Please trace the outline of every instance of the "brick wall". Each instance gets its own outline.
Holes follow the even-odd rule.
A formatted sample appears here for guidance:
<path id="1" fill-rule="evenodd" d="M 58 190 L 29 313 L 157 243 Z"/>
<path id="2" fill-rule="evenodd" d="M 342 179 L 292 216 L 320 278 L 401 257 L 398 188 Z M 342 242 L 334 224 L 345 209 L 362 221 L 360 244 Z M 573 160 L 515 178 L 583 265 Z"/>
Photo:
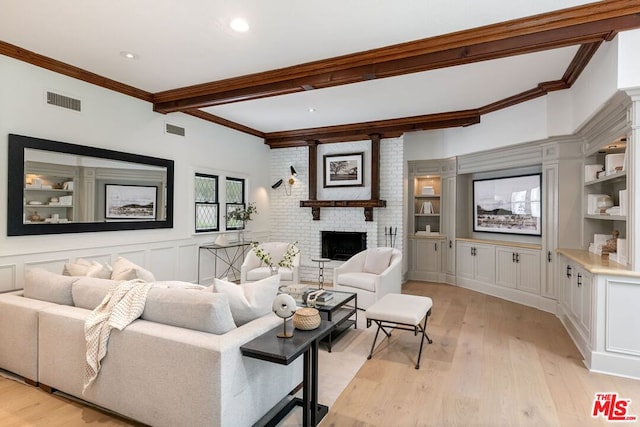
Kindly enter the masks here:
<path id="1" fill-rule="evenodd" d="M 308 147 L 274 149 L 270 151 L 271 184 L 283 178 L 284 182 L 278 189 L 269 189 L 270 205 L 270 241 L 297 241 L 301 251 L 301 261 L 300 276 L 302 281 L 317 281 L 318 265 L 310 260 L 321 255 L 320 231 L 354 231 L 367 233 L 367 247 L 385 246 L 385 227 L 397 227 L 396 247 L 402 251 L 404 214 L 406 204 L 403 177 L 403 142 L 401 138 L 382 140 L 380 148 L 380 165 L 381 173 L 380 198 L 387 201 L 387 208 L 374 208 L 373 222 L 364 221 L 364 208 L 321 208 L 319 221 L 312 221 L 311 208 L 302 208 L 299 204 L 301 200 L 308 200 Z M 318 199 L 370 199 L 370 140 L 350 143 L 323 144 L 318 147 Z M 322 159 L 323 154 L 348 153 L 364 152 L 365 186 L 334 189 L 322 189 Z M 339 261 L 333 261 L 325 267 L 325 282 L 330 283 L 332 279 L 332 266 L 338 265 Z M 297 170 L 296 182 L 291 186 L 287 183 L 290 165 Z"/>

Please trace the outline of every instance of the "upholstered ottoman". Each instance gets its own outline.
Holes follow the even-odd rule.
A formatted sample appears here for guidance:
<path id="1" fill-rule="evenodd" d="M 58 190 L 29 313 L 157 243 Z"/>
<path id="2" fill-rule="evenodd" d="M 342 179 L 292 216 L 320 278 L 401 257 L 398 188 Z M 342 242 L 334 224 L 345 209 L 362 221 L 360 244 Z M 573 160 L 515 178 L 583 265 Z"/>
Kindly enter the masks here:
<path id="1" fill-rule="evenodd" d="M 420 347 L 415 369 L 419 369 L 420 360 L 425 336 L 431 345 L 432 341 L 426 333 L 427 318 L 431 315 L 432 299 L 428 297 L 392 293 L 384 296 L 366 310 L 367 327 L 371 326 L 371 322 L 375 322 L 378 326 L 368 359 L 372 357 L 373 350 L 381 329 L 389 338 L 391 335 L 390 329 L 396 329 L 413 331 L 414 335 L 421 334 L 421 340 Z M 420 323 L 424 319 L 423 325 Z"/>

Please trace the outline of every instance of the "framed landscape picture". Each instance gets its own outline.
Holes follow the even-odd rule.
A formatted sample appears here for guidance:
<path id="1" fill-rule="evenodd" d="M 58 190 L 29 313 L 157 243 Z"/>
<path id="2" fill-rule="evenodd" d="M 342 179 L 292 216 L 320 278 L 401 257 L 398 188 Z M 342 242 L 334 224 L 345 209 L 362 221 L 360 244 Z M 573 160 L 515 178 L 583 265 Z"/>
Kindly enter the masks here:
<path id="1" fill-rule="evenodd" d="M 125 185 L 105 184 L 105 219 L 119 219 L 156 220 L 157 186 Z"/>
<path id="2" fill-rule="evenodd" d="M 541 236 L 541 173 L 527 175 L 478 180 L 473 181 L 473 202 L 474 207 L 473 220 L 473 230 L 477 232 L 486 232 L 531 235 Z"/>
<path id="3" fill-rule="evenodd" d="M 324 155 L 324 165 L 323 169 L 324 181 L 324 187 L 339 187 L 360 186 L 364 186 L 363 173 L 363 152 L 356 153 L 329 155 Z"/>

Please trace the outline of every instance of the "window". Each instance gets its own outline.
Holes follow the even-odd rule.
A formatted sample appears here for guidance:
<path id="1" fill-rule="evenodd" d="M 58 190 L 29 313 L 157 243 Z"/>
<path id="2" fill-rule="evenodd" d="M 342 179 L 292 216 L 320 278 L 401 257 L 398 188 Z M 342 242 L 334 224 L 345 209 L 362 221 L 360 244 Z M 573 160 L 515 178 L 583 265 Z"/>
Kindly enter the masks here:
<path id="1" fill-rule="evenodd" d="M 195 173 L 195 229 L 196 233 L 201 232 L 219 231 L 219 212 L 218 189 L 218 176 L 199 173 Z"/>
<path id="2" fill-rule="evenodd" d="M 226 180 L 226 230 L 239 230 L 244 229 L 245 225 L 244 221 L 233 217 L 232 212 L 244 210 L 246 206 L 245 201 L 245 179 L 227 177 Z"/>

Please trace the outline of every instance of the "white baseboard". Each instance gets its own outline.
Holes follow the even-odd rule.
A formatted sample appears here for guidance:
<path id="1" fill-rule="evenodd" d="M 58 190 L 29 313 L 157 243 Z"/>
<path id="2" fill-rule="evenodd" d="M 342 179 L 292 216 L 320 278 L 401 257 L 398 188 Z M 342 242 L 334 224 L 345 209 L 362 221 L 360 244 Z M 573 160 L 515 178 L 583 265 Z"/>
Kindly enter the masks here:
<path id="1" fill-rule="evenodd" d="M 493 284 L 486 283 L 464 278 L 457 277 L 455 284 L 462 287 L 480 292 L 485 294 L 490 295 L 521 304 L 539 309 L 553 314 L 557 313 L 557 300 L 544 297 L 515 289 L 507 288 Z"/>

